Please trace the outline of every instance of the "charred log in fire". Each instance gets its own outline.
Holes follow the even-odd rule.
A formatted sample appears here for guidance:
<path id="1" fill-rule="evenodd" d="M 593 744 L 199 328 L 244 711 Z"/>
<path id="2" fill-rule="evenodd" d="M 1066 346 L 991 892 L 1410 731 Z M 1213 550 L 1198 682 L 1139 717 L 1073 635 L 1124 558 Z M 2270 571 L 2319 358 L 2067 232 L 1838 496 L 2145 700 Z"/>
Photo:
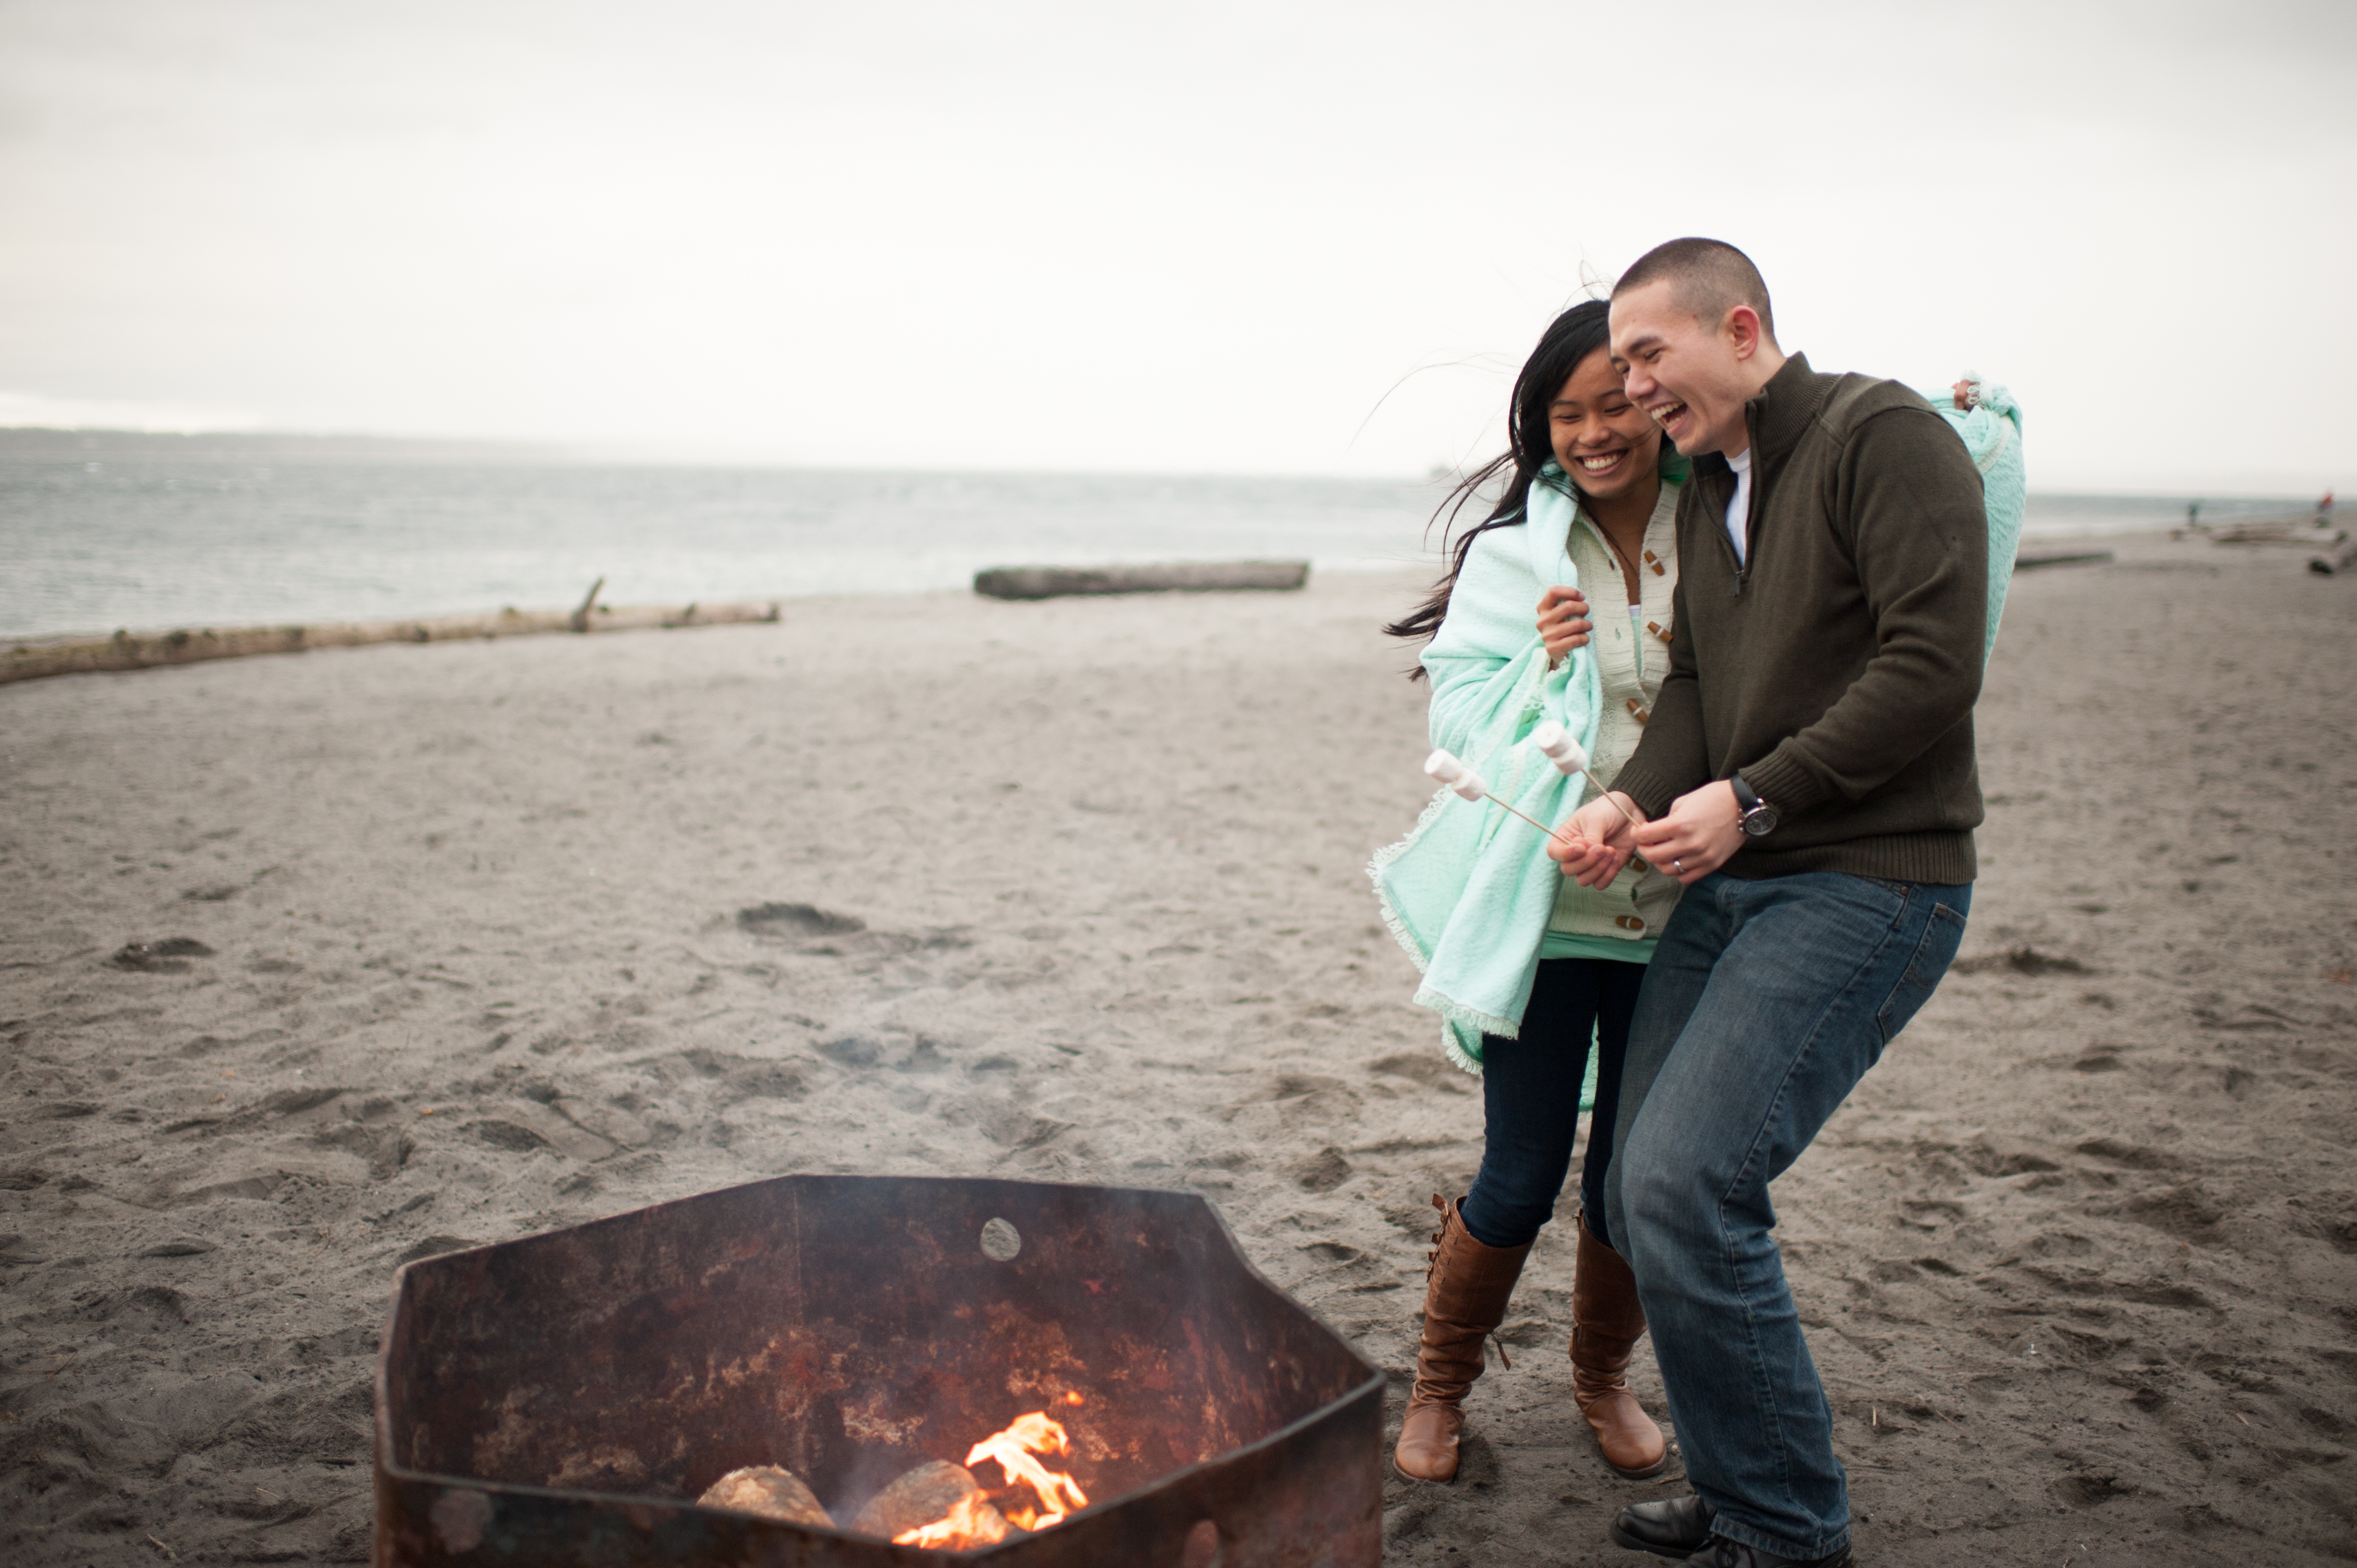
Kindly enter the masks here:
<path id="1" fill-rule="evenodd" d="M 852 1533 L 891 1540 L 899 1543 L 935 1546 L 994 1543 L 1006 1536 L 1008 1526 L 972 1472 L 948 1460 L 933 1460 L 912 1469 L 893 1481 L 861 1508 L 846 1527 Z M 945 1530 L 953 1521 L 963 1521 L 963 1530 Z"/>
<path id="2" fill-rule="evenodd" d="M 936 1550 L 962 1550 L 999 1543 L 1012 1531 L 1035 1532 L 1052 1527 L 1089 1503 L 1084 1488 L 1068 1473 L 1047 1468 L 1042 1455 L 1069 1456 L 1071 1444 L 1062 1424 L 1037 1410 L 972 1446 L 963 1466 L 945 1460 L 931 1460 L 901 1475 L 869 1499 L 844 1528 L 854 1533 Z M 760 1466 L 731 1471 L 702 1494 L 698 1503 L 790 1522 L 834 1528 L 835 1521 L 800 1477 L 776 1466 Z M 969 1466 L 996 1461 L 1007 1484 L 995 1492 L 985 1488 Z M 1085 1397 L 1075 1391 L 1064 1396 L 1069 1404 L 1081 1405 Z"/>
<path id="3" fill-rule="evenodd" d="M 771 1466 L 741 1467 L 724 1476 L 699 1497 L 699 1505 L 748 1513 L 785 1522 L 834 1528 L 834 1521 L 805 1483 L 790 1471 Z"/>

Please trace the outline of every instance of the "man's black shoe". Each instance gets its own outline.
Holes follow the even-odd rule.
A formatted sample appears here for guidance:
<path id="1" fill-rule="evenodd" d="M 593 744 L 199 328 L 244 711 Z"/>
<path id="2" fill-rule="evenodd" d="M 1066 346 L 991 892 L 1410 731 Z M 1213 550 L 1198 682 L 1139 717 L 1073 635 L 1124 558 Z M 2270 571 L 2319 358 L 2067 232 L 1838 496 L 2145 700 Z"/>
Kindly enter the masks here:
<path id="1" fill-rule="evenodd" d="M 1611 1539 L 1621 1547 L 1684 1561 L 1711 1541 L 1710 1526 L 1716 1511 L 1697 1495 L 1632 1505 L 1621 1510 L 1609 1529 Z"/>
<path id="2" fill-rule="evenodd" d="M 1846 1544 L 1834 1553 L 1813 1559 L 1789 1558 L 1731 1541 L 1722 1536 L 1712 1536 L 1705 1547 L 1685 1559 L 1690 1568 L 1854 1568 L 1853 1553 Z"/>

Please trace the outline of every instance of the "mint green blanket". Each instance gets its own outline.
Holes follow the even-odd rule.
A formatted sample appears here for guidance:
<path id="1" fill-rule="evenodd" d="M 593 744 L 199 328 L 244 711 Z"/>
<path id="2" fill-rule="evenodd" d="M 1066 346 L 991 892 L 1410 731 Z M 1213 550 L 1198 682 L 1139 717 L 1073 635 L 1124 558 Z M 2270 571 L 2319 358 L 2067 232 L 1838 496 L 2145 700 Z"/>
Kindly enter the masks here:
<path id="1" fill-rule="evenodd" d="M 1493 794 L 1541 822 L 1558 823 L 1584 798 L 1585 780 L 1566 779 L 1525 738 L 1539 723 L 1554 719 L 1592 750 L 1601 694 L 1593 653 L 1582 647 L 1552 671 L 1535 627 L 1535 608 L 1545 587 L 1579 585 L 1566 545 L 1576 507 L 1560 467 L 1550 463 L 1532 488 L 1523 522 L 1491 530 L 1477 538 L 1453 589 L 1447 619 L 1421 660 L 1431 679 L 1430 739 L 1479 770 Z M 1535 979 L 1541 944 L 1561 881 L 1558 868 L 1543 852 L 1544 834 L 1487 800 L 1467 802 L 1444 789 L 1436 795 L 1406 839 L 1378 853 L 1369 868 L 1386 923 L 1424 975 L 1414 1001 L 1442 1015 L 1444 1047 L 1457 1065 L 1478 1072 L 1484 1033 L 1515 1038 Z"/>
<path id="2" fill-rule="evenodd" d="M 1975 406 L 1964 412 L 1955 409 L 1951 389 L 1921 392 L 1958 431 L 1984 479 L 1986 510 L 1989 526 L 1987 629 L 1984 658 L 1994 647 L 2005 598 L 2015 565 L 2026 504 L 2026 476 L 2021 438 L 2022 414 L 2007 389 L 1966 372 Z"/>

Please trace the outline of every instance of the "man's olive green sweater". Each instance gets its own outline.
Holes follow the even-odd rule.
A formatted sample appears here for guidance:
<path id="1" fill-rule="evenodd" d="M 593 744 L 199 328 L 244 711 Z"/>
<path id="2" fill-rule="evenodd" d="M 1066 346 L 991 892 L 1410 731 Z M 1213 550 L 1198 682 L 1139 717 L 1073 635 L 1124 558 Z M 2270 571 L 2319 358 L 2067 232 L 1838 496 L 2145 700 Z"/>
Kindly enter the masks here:
<path id="1" fill-rule="evenodd" d="M 1914 392 L 1894 381 L 1815 373 L 1795 354 L 1745 406 L 1753 461 L 1745 559 L 1738 561 L 1725 523 L 1735 477 L 1722 456 L 1700 456 L 1676 511 L 1680 567 L 1668 672 L 1641 745 L 1614 781 L 1650 815 L 1661 816 L 1680 794 L 1738 772 L 1781 816 L 1774 832 L 1747 840 L 1723 870 L 1743 878 L 1829 870 L 1908 882 L 1968 883 L 1976 872 L 1973 831 L 1983 820 L 1972 719 L 1986 656 L 1987 526 L 1979 476 L 1957 434 Z"/>

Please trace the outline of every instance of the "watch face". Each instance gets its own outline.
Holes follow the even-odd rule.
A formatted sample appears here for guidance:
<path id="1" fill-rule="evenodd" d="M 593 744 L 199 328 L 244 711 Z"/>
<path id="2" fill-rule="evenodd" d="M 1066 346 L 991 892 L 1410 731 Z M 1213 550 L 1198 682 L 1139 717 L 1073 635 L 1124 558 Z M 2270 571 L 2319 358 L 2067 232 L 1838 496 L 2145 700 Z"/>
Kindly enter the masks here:
<path id="1" fill-rule="evenodd" d="M 1739 820 L 1739 826 L 1746 834 L 1755 837 L 1763 836 L 1774 831 L 1779 820 L 1773 808 L 1763 804 L 1745 813 Z"/>

